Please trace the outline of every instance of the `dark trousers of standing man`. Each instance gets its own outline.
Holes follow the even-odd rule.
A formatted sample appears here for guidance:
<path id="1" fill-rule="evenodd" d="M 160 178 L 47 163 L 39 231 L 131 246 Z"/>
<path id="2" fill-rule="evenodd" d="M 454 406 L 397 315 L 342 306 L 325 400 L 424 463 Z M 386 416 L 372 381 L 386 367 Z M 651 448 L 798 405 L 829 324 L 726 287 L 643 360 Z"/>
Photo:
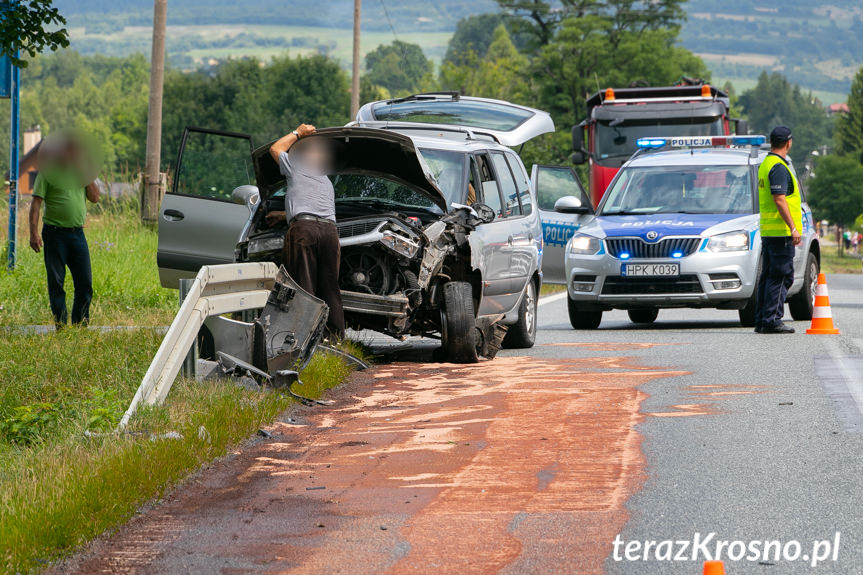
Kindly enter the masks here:
<path id="1" fill-rule="evenodd" d="M 90 256 L 87 241 L 82 228 L 61 228 L 45 224 L 42 231 L 43 247 L 50 304 L 56 326 L 61 327 L 67 323 L 66 293 L 64 287 L 66 268 L 70 271 L 74 286 L 74 295 L 71 320 L 73 324 L 81 324 L 85 325 L 89 323 L 89 309 L 93 294 Z"/>
<path id="2" fill-rule="evenodd" d="M 777 326 L 781 321 L 784 315 L 784 309 L 787 292 L 793 283 L 794 277 L 793 257 L 796 251 L 791 237 L 762 237 L 762 248 L 761 253 L 762 271 L 757 290 L 755 326 L 770 327 Z"/>
<path id="3" fill-rule="evenodd" d="M 329 306 L 329 314 L 327 322 L 327 329 L 330 335 L 339 338 L 344 338 L 345 324 L 339 280 L 340 246 L 336 224 L 315 220 L 298 219 L 291 222 L 286 235 L 283 256 L 283 264 L 290 275 L 303 289 L 324 301 Z"/>

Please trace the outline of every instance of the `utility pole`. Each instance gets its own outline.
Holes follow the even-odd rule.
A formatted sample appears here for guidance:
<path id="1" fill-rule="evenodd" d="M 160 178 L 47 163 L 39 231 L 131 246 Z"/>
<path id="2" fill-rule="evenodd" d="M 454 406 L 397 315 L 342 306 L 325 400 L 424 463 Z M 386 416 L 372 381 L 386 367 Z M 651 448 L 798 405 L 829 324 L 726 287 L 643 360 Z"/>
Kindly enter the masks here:
<path id="1" fill-rule="evenodd" d="M 359 109 L 360 93 L 360 32 L 361 10 L 361 0 L 354 0 L 353 44 L 352 86 L 351 95 L 351 121 L 355 120 Z"/>
<path id="2" fill-rule="evenodd" d="M 165 48 L 167 8 L 167 0 L 154 0 L 154 8 L 149 103 L 147 129 L 145 173 L 143 177 L 141 194 L 141 215 L 143 223 L 152 224 L 157 223 L 159 206 L 166 184 L 166 175 L 160 171 L 162 120 L 162 109 L 164 78 Z"/>

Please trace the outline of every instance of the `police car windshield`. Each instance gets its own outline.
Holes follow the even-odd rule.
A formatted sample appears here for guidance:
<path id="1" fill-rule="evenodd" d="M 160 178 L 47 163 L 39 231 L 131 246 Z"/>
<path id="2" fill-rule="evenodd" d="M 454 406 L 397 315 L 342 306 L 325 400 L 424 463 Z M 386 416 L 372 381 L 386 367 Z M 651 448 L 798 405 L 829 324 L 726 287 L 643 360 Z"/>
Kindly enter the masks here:
<path id="1" fill-rule="evenodd" d="M 677 166 L 659 167 L 631 166 L 622 170 L 611 189 L 607 192 L 600 215 L 626 215 L 672 213 L 713 214 L 748 214 L 754 211 L 750 170 L 748 166 Z"/>

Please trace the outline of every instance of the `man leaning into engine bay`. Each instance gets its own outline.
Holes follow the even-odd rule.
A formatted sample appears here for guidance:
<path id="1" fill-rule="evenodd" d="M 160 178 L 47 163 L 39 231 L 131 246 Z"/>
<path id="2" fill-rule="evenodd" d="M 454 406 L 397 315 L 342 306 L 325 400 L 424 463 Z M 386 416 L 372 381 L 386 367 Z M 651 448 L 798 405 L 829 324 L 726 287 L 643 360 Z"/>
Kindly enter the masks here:
<path id="1" fill-rule="evenodd" d="M 271 227 L 287 220 L 288 224 L 281 261 L 289 274 L 303 289 L 324 301 L 329 307 L 327 330 L 330 337 L 342 339 L 346 330 L 339 281 L 340 243 L 336 225 L 334 187 L 327 176 L 331 162 L 330 152 L 323 141 L 312 139 L 289 155 L 290 150 L 298 141 L 315 133 L 315 126 L 302 124 L 297 129 L 278 140 L 270 148 L 270 153 L 286 179 L 285 211 L 270 211 L 265 218 Z"/>

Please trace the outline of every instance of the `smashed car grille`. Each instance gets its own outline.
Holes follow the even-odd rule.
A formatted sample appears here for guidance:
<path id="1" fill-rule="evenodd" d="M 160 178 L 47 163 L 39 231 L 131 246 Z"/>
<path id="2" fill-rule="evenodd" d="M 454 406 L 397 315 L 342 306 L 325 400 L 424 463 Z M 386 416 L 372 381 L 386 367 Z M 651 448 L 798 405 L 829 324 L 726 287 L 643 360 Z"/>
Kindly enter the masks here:
<path id="1" fill-rule="evenodd" d="M 685 237 L 681 238 L 670 238 L 662 239 L 656 242 L 649 243 L 639 238 L 609 238 L 605 240 L 608 251 L 614 258 L 619 258 L 621 254 L 629 254 L 628 259 L 641 259 L 683 257 L 690 255 L 695 252 L 702 238 L 698 237 Z M 676 256 L 673 254 L 681 254 Z"/>
<path id="2" fill-rule="evenodd" d="M 381 224 L 383 220 L 372 220 L 353 223 L 338 224 L 338 234 L 340 238 L 344 238 L 367 234 L 376 230 Z"/>
<path id="3" fill-rule="evenodd" d="M 670 278 L 630 278 L 611 276 L 606 279 L 602 289 L 602 295 L 667 295 L 690 294 L 702 294 L 703 290 L 697 276 L 693 274 Z"/>

